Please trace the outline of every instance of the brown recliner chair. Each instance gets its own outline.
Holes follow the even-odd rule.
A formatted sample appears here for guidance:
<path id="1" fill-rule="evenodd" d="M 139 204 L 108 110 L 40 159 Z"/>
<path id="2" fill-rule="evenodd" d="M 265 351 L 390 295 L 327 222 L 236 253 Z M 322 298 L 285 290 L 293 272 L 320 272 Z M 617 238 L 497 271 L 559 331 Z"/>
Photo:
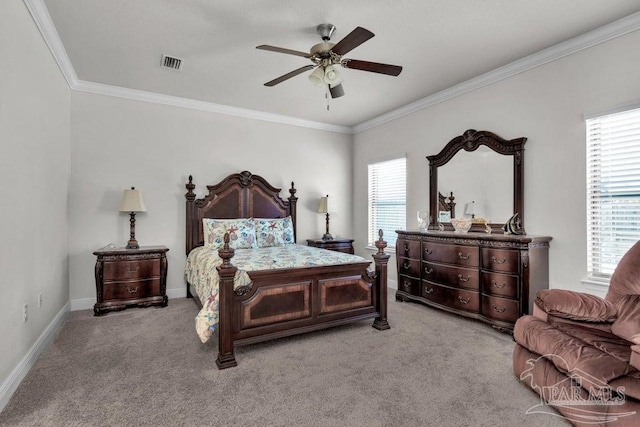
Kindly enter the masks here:
<path id="1" fill-rule="evenodd" d="M 547 408 L 551 405 L 560 415 L 576 425 L 640 426 L 640 242 L 637 242 L 622 258 L 611 278 L 609 289 L 605 299 L 591 295 L 567 290 L 553 289 L 540 291 L 536 297 L 533 315 L 526 315 L 517 320 L 514 329 L 515 348 L 513 358 L 514 374 L 541 396 L 541 404 L 528 411 L 554 413 Z"/>

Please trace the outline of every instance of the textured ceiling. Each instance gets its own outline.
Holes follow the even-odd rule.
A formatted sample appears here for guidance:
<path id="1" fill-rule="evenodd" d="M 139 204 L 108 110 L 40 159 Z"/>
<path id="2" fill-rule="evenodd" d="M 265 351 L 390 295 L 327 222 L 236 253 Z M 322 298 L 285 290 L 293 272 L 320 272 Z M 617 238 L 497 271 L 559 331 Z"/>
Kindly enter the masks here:
<path id="1" fill-rule="evenodd" d="M 640 11 L 639 0 L 377 0 L 323 1 L 293 0 L 222 0 L 44 0 L 63 45 L 80 80 L 174 96 L 343 126 L 353 126 L 636 12 Z M 326 21 L 338 27 L 331 40 L 335 43 L 359 25 L 371 31 L 375 36 L 345 56 L 350 58 L 401 65 L 405 68 L 398 78 L 355 70 L 340 69 L 344 79 L 345 96 L 331 100 L 329 112 L 323 89 L 312 85 L 304 73 L 273 87 L 262 86 L 265 82 L 310 63 L 306 58 L 254 49 L 257 45 L 266 44 L 302 51 L 321 41 L 314 29 Z M 185 61 L 181 71 L 160 68 L 162 54 L 177 56 Z"/>

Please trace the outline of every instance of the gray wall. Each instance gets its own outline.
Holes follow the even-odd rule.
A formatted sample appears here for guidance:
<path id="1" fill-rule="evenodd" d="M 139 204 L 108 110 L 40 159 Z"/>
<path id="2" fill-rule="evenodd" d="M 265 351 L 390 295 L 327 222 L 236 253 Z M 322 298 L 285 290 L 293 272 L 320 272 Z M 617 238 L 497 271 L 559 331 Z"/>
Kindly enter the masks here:
<path id="1" fill-rule="evenodd" d="M 117 212 L 124 189 L 134 186 L 141 190 L 148 211 L 136 216 L 136 238 L 141 245 L 167 245 L 170 249 L 168 254 L 169 268 L 167 287 L 170 296 L 184 296 L 185 226 L 185 185 L 189 173 L 193 175 L 198 195 L 203 196 L 207 184 L 215 184 L 229 174 L 246 170 L 262 176 L 274 185 L 283 189 L 281 196 L 286 199 L 292 180 L 298 190 L 298 241 L 304 243 L 306 238 L 319 238 L 324 231 L 324 216 L 316 212 L 320 197 L 329 193 L 331 229 L 333 235 L 350 235 L 352 215 L 351 201 L 352 151 L 350 135 L 304 128 L 105 96 L 74 92 L 72 96 L 70 213 L 70 294 L 73 309 L 91 307 L 95 302 L 94 257 L 93 251 L 109 243 L 124 246 L 129 238 L 129 214 Z"/>
<path id="2" fill-rule="evenodd" d="M 0 384 L 4 384 L 46 328 L 69 301 L 68 270 L 68 182 L 70 167 L 70 90 L 24 4 L 20 1 L 1 1 L 0 6 L 0 57 L 4 58 L 0 65 L 0 195 L 3 205 L 0 232 L 2 239 L 0 246 Z M 29 320 L 23 324 L 22 313 L 24 303 L 29 305 Z M 38 308 L 38 293 L 43 294 L 43 306 Z"/>
<path id="3" fill-rule="evenodd" d="M 579 280 L 586 278 L 586 139 L 584 115 L 628 104 L 640 105 L 640 30 L 582 51 L 355 135 L 354 142 L 354 190 L 355 238 L 362 240 L 366 238 L 367 188 L 367 162 L 392 155 L 406 153 L 408 160 L 408 196 L 407 227 L 417 229 L 416 212 L 428 206 L 429 181 L 427 156 L 437 154 L 449 140 L 469 129 L 492 131 L 505 138 L 529 137 L 525 147 L 525 223 L 528 234 L 552 235 L 550 254 L 550 283 L 552 287 L 586 291 Z"/>

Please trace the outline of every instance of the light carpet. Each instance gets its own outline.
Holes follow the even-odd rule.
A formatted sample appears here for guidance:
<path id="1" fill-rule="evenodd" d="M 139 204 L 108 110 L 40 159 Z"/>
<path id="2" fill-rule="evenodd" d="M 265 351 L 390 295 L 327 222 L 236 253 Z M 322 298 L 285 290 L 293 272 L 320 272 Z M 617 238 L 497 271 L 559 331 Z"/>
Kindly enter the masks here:
<path id="1" fill-rule="evenodd" d="M 216 342 L 201 344 L 195 333 L 194 318 L 198 310 L 192 299 L 171 299 L 167 308 L 136 308 L 95 318 L 90 311 L 72 312 L 56 338 L 31 369 L 0 416 L 0 425 L 19 426 L 387 426 L 551 426 L 567 424 L 554 415 L 526 414 L 526 410 L 540 403 L 539 396 L 517 380 L 512 371 L 513 337 L 496 331 L 487 325 L 417 304 L 396 302 L 391 296 L 389 303 L 389 319 L 392 329 L 383 332 L 373 329 L 368 321 L 235 349 L 238 367 L 220 371 L 215 367 Z"/>

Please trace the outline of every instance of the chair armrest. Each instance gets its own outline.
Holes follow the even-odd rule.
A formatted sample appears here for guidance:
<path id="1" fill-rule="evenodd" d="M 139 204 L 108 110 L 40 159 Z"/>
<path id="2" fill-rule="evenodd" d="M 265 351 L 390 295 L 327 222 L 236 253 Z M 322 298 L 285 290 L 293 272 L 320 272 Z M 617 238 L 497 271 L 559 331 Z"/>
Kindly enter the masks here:
<path id="1" fill-rule="evenodd" d="M 632 341 L 634 345 L 631 346 L 630 364 L 637 369 L 640 370 L 640 334 L 638 334 L 633 336 Z"/>
<path id="2" fill-rule="evenodd" d="M 593 322 L 605 322 L 610 323 L 616 320 L 617 315 L 617 311 L 614 305 L 608 301 L 593 295 L 567 290 L 553 289 L 539 291 L 537 294 L 535 304 L 542 310 L 548 314 L 556 317 L 578 321 Z"/>

